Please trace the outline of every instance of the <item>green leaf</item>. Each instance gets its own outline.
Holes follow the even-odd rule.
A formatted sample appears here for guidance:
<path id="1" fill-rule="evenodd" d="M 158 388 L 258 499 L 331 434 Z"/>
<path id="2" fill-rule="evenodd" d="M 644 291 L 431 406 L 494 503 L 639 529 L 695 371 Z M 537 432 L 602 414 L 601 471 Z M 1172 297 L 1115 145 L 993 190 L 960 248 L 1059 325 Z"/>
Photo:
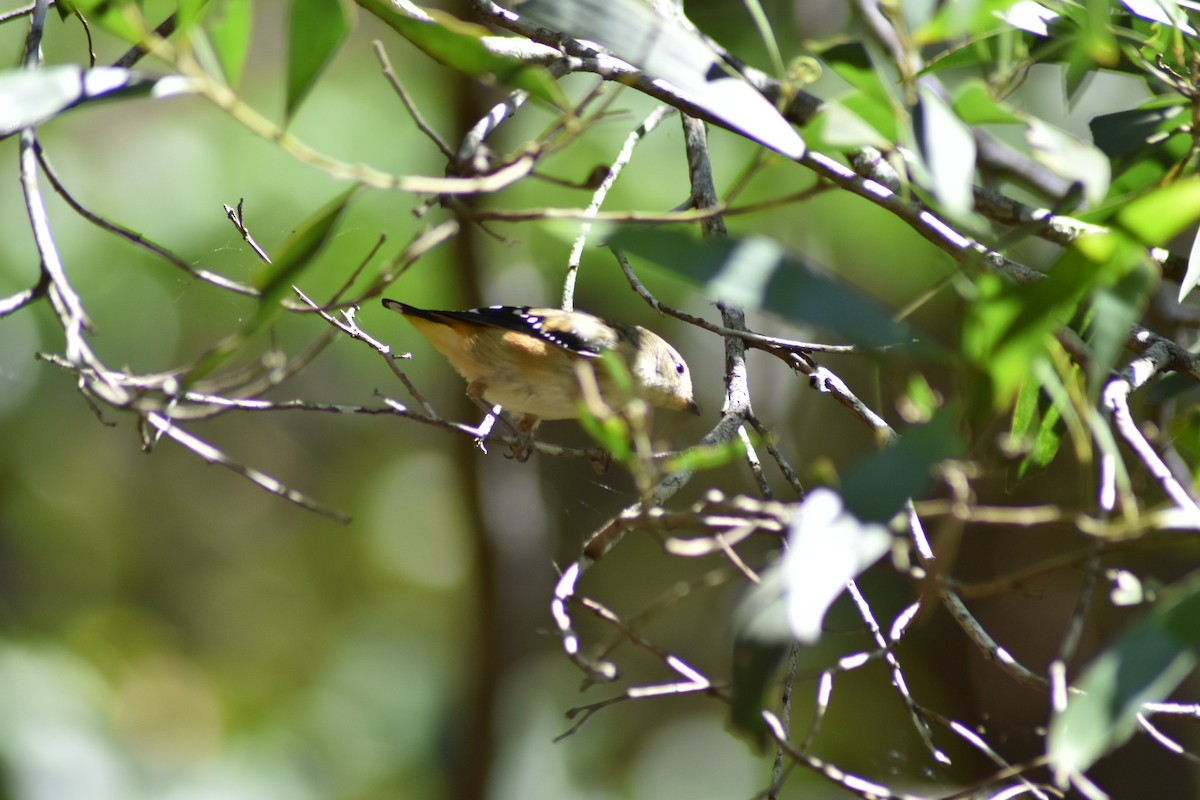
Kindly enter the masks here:
<path id="1" fill-rule="evenodd" d="M 953 109 L 962 121 L 971 125 L 998 124 L 1024 124 L 1025 119 L 1007 104 L 994 97 L 987 83 L 977 78 L 965 80 L 955 91 L 953 99 Z"/>
<path id="2" fill-rule="evenodd" d="M 1071 694 L 1065 710 L 1052 719 L 1047 744 L 1049 759 L 1059 780 L 1086 770 L 1100 757 L 1123 744 L 1137 728 L 1137 715 L 1145 703 L 1164 700 L 1194 670 L 1200 645 L 1200 574 L 1195 573 L 1162 594 L 1159 602 L 1147 616 L 1135 624 L 1088 666 L 1075 685 L 1083 694 Z"/>
<path id="3" fill-rule="evenodd" d="M 665 81 L 679 90 L 682 95 L 731 129 L 792 159 L 799 159 L 805 151 L 805 142 L 774 105 L 726 63 L 703 37 L 674 20 L 659 14 L 641 0 L 522 0 L 511 5 L 521 17 L 553 31 L 575 38 L 594 42 L 643 71 L 649 77 Z"/>
<path id="4" fill-rule="evenodd" d="M 1005 282 L 993 275 L 982 275 L 976 282 L 977 295 L 969 305 L 964 320 L 962 345 L 964 354 L 991 377 L 993 405 L 997 409 L 1006 408 L 1023 382 L 1029 367 L 1046 349 L 1055 328 L 1069 319 L 1078 305 L 1094 286 L 1113 282 L 1128 270 L 1128 263 L 1111 257 L 1127 238 L 1114 234 L 1081 237 L 1050 271 L 1047 279 L 1025 286 Z"/>
<path id="5" fill-rule="evenodd" d="M 228 85 L 235 88 L 240 84 L 250 42 L 253 14 L 252 0 L 224 0 L 219 12 L 214 15 L 208 27 L 212 45 Z"/>
<path id="6" fill-rule="evenodd" d="M 820 113 L 806 129 L 806 136 L 812 143 L 819 143 L 826 148 L 841 149 L 868 146 L 883 150 L 889 149 L 893 143 L 880 132 L 877 127 L 841 101 L 833 100 L 824 104 Z M 883 124 L 894 123 L 894 118 L 890 113 L 878 120 Z M 868 105 L 875 102 L 858 93 L 856 99 L 865 101 Z"/>
<path id="7" fill-rule="evenodd" d="M 632 456 L 632 448 L 630 432 L 628 424 L 622 417 L 616 414 L 611 414 L 601 417 L 594 414 L 587 408 L 583 408 L 578 419 L 581 426 L 597 443 L 611 454 L 615 461 L 624 462 Z"/>
<path id="8" fill-rule="evenodd" d="M 1154 190 L 1127 203 L 1116 215 L 1116 219 L 1124 229 L 1135 236 L 1145 246 L 1162 246 L 1200 219 L 1200 177 L 1190 176 Z"/>
<path id="9" fill-rule="evenodd" d="M 340 195 L 298 226 L 276 250 L 271 262 L 262 266 L 254 275 L 254 283 L 261 293 L 256 312 L 247 319 L 240 330 L 222 339 L 200 357 L 184 378 L 183 383 L 189 386 L 218 368 L 250 342 L 279 312 L 280 308 L 278 301 L 305 268 L 309 266 L 328 240 L 347 205 L 359 188 L 355 186 Z"/>
<path id="10" fill-rule="evenodd" d="M 857 43 L 835 45 L 821 52 L 821 58 L 833 72 L 855 88 L 879 102 L 890 107 L 895 105 L 894 91 L 881 80 L 880 72 L 876 70 L 865 47 Z"/>
<path id="11" fill-rule="evenodd" d="M 1097 116 L 1090 121 L 1089 125 L 1095 145 L 1111 159 L 1120 159 L 1146 147 L 1151 139 L 1159 140 L 1176 131 L 1189 120 L 1183 98 L 1172 97 L 1163 99 L 1157 99 L 1135 109 Z"/>
<path id="12" fill-rule="evenodd" d="M 954 406 L 946 406 L 937 412 L 929 423 L 913 426 L 903 433 L 896 443 L 852 465 L 846 472 L 841 485 L 841 492 L 845 507 L 864 523 L 887 522 L 902 508 L 908 499 L 920 497 L 930 483 L 932 466 L 944 460 L 960 456 L 964 451 L 963 439 L 956 429 L 958 412 Z"/>
<path id="13" fill-rule="evenodd" d="M 855 92 L 839 100 L 827 103 L 815 120 L 819 135 L 823 136 L 825 141 L 836 146 L 872 145 L 887 150 L 898 140 L 899 134 L 898 122 L 894 107 L 862 92 Z"/>
<path id="14" fill-rule="evenodd" d="M 744 442 L 739 437 L 723 442 L 710 445 L 699 445 L 689 448 L 678 455 L 663 461 L 663 471 L 667 473 L 675 473 L 683 471 L 699 471 L 718 468 L 740 460 L 745 457 L 746 449 Z"/>
<path id="15" fill-rule="evenodd" d="M 1023 383 L 1014 405 L 1011 429 L 1011 435 L 1029 448 L 1015 469 L 1015 478 L 1020 480 L 1045 469 L 1053 460 L 1060 448 L 1062 437 L 1062 417 L 1058 404 L 1053 402 L 1048 403 L 1043 414 L 1041 382 L 1031 373 Z"/>
<path id="16" fill-rule="evenodd" d="M 279 298 L 294 283 L 301 272 L 309 266 L 328 240 L 344 210 L 359 188 L 355 185 L 333 200 L 296 228 L 292 233 L 276 250 L 272 257 L 272 263 L 263 265 L 254 276 L 254 284 L 262 293 L 260 300 L 260 314 L 273 314 Z"/>
<path id="17" fill-rule="evenodd" d="M 907 324 L 895 321 L 883 306 L 832 276 L 822 275 L 798 256 L 788 253 L 775 241 L 764 237 L 732 238 L 703 242 L 681 231 L 659 228 L 654 230 L 624 230 L 609 239 L 607 244 L 668 268 L 704 287 L 711 296 L 747 307 L 770 311 L 795 321 L 813 325 L 867 347 L 909 344 L 917 337 Z"/>
<path id="18" fill-rule="evenodd" d="M 1111 370 L 1122 353 L 1132 327 L 1142 315 L 1154 283 L 1145 269 L 1135 266 L 1110 287 L 1100 287 L 1094 292 L 1091 303 L 1091 317 L 1087 332 L 1087 339 L 1092 348 L 1093 353 L 1088 372 L 1088 384 L 1089 396 L 1098 397 L 1100 389 L 1109 378 Z M 1129 253 L 1135 257 L 1140 254 Z"/>
<path id="19" fill-rule="evenodd" d="M 983 67 L 989 69 L 993 68 L 1000 60 L 1004 40 L 1001 34 L 993 34 L 975 39 L 933 54 L 930 59 L 917 74 L 919 77 L 944 71 L 950 69 Z"/>
<path id="20" fill-rule="evenodd" d="M 447 66 L 474 77 L 493 76 L 502 83 L 513 88 L 525 90 L 531 95 L 559 108 L 567 107 L 568 103 L 561 89 L 547 70 L 541 66 L 529 64 L 521 58 L 493 53 L 480 41 L 483 37 L 493 35 L 486 28 L 456 19 L 447 14 L 427 15 L 426 20 L 404 14 L 388 0 L 358 0 L 359 5 L 391 27 L 431 57 Z"/>
<path id="21" fill-rule="evenodd" d="M 1090 206 L 1098 205 L 1107 194 L 1111 180 L 1111 166 L 1108 158 L 1094 146 L 1037 118 L 1030 118 L 1027 139 L 1038 161 L 1058 175 L 1072 181 L 1077 181 L 1083 185 L 1085 198 Z"/>
<path id="22" fill-rule="evenodd" d="M 972 213 L 974 202 L 973 195 L 976 149 L 972 133 L 927 81 L 918 84 L 918 102 L 914 117 L 914 133 L 922 161 L 929 178 L 928 188 L 946 213 L 954 219 L 963 219 Z"/>
<path id="23" fill-rule="evenodd" d="M 942 397 L 929 383 L 925 376 L 920 373 L 915 373 L 910 376 L 903 399 L 904 416 L 906 420 L 913 421 L 928 422 L 942 404 Z"/>
<path id="24" fill-rule="evenodd" d="M 732 624 L 734 636 L 732 675 L 731 721 L 733 728 L 748 736 L 759 749 L 764 746 L 767 734 L 762 715 L 764 692 L 793 639 L 789 625 L 785 597 L 785 578 L 779 563 L 762 570 L 759 583 L 751 587 L 742 597 L 734 611 Z"/>
<path id="25" fill-rule="evenodd" d="M 176 30 L 179 35 L 188 35 L 202 18 L 208 7 L 208 0 L 178 0 L 178 10 L 176 16 Z"/>
<path id="26" fill-rule="evenodd" d="M 290 119 L 350 33 L 353 19 L 353 6 L 350 0 L 292 0 L 290 20 L 285 115 Z"/>
<path id="27" fill-rule="evenodd" d="M 1005 26 L 1005 21 L 999 16 L 1018 0 L 973 0 L 973 2 L 962 2 L 942 4 L 931 20 L 914 29 L 914 39 L 923 44 L 959 39 L 965 36 L 976 36 L 990 33 Z"/>
<path id="28" fill-rule="evenodd" d="M 91 20 L 98 21 L 103 28 L 128 43 L 135 44 L 144 40 L 151 27 L 146 22 L 140 4 L 130 0 L 74 0 L 75 7 Z"/>

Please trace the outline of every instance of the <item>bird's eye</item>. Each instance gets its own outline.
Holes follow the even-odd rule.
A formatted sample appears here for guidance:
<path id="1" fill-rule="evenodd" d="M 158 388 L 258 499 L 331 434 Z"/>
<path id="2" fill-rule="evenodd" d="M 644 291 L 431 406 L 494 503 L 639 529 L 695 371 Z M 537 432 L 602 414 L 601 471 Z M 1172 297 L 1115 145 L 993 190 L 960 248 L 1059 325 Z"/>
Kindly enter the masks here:
<path id="1" fill-rule="evenodd" d="M 677 374 L 682 375 L 686 372 L 686 366 L 681 362 L 677 362 L 675 367 Z"/>

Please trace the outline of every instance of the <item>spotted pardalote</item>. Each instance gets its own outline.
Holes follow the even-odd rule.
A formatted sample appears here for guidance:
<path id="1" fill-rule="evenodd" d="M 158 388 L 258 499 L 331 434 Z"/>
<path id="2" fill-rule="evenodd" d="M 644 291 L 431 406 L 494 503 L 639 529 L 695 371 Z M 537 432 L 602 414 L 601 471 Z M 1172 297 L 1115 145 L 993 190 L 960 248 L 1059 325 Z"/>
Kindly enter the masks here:
<path id="1" fill-rule="evenodd" d="M 605 320 L 587 312 L 545 308 L 502 306 L 455 311 L 421 309 L 385 298 L 382 305 L 401 314 L 441 353 L 468 382 L 467 394 L 487 406 L 500 405 L 516 417 L 518 432 L 530 435 L 539 421 L 578 418 L 585 403 L 577 366 L 582 362 L 595 363 L 602 354 L 615 353 L 629 374 L 634 395 L 657 407 L 699 413 L 688 366 L 676 349 L 655 333 L 643 327 Z M 611 403 L 621 397 L 608 370 L 599 367 L 594 372 L 601 396 Z"/>

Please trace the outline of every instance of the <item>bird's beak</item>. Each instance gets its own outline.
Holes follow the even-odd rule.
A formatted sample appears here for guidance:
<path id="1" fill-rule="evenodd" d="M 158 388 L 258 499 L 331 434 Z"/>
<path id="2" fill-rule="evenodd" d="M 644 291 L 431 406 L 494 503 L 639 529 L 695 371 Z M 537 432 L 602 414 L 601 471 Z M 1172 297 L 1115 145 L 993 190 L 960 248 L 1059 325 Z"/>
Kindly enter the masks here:
<path id="1" fill-rule="evenodd" d="M 699 415 L 702 413 L 699 405 L 694 398 L 689 400 L 682 410 L 695 415 Z"/>

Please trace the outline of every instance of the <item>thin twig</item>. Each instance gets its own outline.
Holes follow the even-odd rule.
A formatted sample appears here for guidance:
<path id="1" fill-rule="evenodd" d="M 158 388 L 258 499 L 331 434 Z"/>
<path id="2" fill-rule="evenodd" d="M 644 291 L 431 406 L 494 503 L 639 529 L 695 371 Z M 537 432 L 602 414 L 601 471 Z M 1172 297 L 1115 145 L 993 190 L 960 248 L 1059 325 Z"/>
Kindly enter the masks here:
<path id="1" fill-rule="evenodd" d="M 427 124 L 419 110 L 410 96 L 401 83 L 392 65 L 382 42 L 378 40 L 372 40 L 372 46 L 385 76 L 408 111 L 418 129 L 426 135 L 438 148 L 448 160 L 453 160 L 454 153 L 435 130 Z"/>
<path id="2" fill-rule="evenodd" d="M 595 217 L 617 178 L 632 158 L 635 149 L 640 142 L 675 110 L 668 106 L 659 106 L 652 111 L 637 129 L 631 132 L 599 185 L 594 192 L 588 205 L 584 211 L 585 219 L 575 240 L 568 258 L 567 271 L 562 294 L 562 309 L 571 310 L 574 306 L 574 290 L 583 252 L 592 227 L 590 220 Z"/>

